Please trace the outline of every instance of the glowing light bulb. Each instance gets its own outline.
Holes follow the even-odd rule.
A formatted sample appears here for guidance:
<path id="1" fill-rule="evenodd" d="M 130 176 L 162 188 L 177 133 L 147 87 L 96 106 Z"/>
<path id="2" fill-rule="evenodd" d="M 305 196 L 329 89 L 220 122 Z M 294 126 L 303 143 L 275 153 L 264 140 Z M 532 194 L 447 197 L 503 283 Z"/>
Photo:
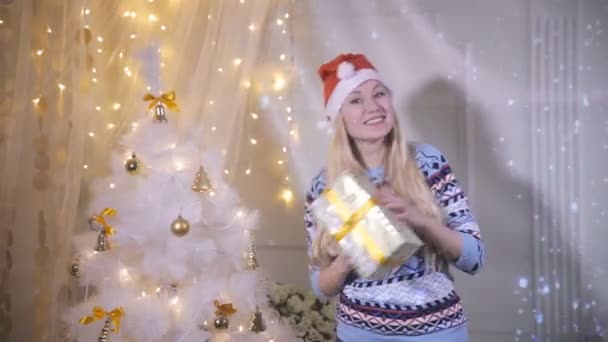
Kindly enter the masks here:
<path id="1" fill-rule="evenodd" d="M 176 161 L 176 170 L 179 171 L 183 170 L 184 166 L 183 162 L 178 161 L 177 163 Z"/>
<path id="2" fill-rule="evenodd" d="M 86 164 L 84 164 L 83 167 L 84 169 L 88 169 L 88 165 Z"/>
<path id="3" fill-rule="evenodd" d="M 239 326 L 239 332 L 242 332 L 243 330 L 243 326 Z"/>
<path id="4" fill-rule="evenodd" d="M 160 293 L 161 289 L 159 286 L 156 290 L 157 293 Z"/>
<path id="5" fill-rule="evenodd" d="M 64 91 L 66 88 L 66 86 L 60 83 L 59 82 L 58 86 L 60 90 L 60 91 Z"/>
<path id="6" fill-rule="evenodd" d="M 121 107 L 120 103 L 114 103 L 112 107 L 114 110 L 119 110 Z"/>
<path id="7" fill-rule="evenodd" d="M 48 34 L 52 33 L 52 30 L 51 29 L 47 24 L 47 33 L 50 33 Z M 0 20 L 0 24 L 4 23 L 2 22 L 4 21 Z"/>
<path id="8" fill-rule="evenodd" d="M 292 130 L 288 133 L 293 136 L 297 133 L 293 130 Z"/>
<path id="9" fill-rule="evenodd" d="M 287 119 L 288 121 L 292 121 L 292 117 L 290 115 Z"/>
<path id="10" fill-rule="evenodd" d="M 252 170 L 248 169 L 245 171 L 246 175 L 250 175 L 251 171 Z"/>
<path id="11" fill-rule="evenodd" d="M 242 59 L 239 58 L 235 58 L 233 62 L 234 66 L 238 66 L 242 63 Z"/>
<path id="12" fill-rule="evenodd" d="M 94 137 L 95 136 L 94 132 L 89 132 L 88 134 L 90 137 Z"/>
<path id="13" fill-rule="evenodd" d="M 215 104 L 214 103 L 214 100 L 210 100 L 209 103 L 211 105 Z"/>
<path id="14" fill-rule="evenodd" d="M 291 107 L 287 107 L 286 109 L 288 113 L 291 113 L 292 109 Z"/>
<path id="15" fill-rule="evenodd" d="M 161 25 L 160 28 L 163 32 L 164 31 L 168 28 L 164 25 Z"/>
<path id="16" fill-rule="evenodd" d="M 129 67 L 124 67 L 125 74 L 129 77 L 133 76 L 132 75 L 132 72 Z"/>
<path id="17" fill-rule="evenodd" d="M 255 139 L 251 138 L 250 141 L 252 145 L 256 145 L 257 143 L 257 141 Z"/>
<path id="18" fill-rule="evenodd" d="M 98 42 L 103 42 L 103 38 L 100 36 L 97 37 Z"/>
<path id="19" fill-rule="evenodd" d="M 281 19 L 277 19 L 276 24 L 279 25 L 279 26 L 284 24 L 283 20 Z"/>
<path id="20" fill-rule="evenodd" d="M 96 106 L 95 108 L 97 111 L 101 111 L 101 107 L 100 106 Z"/>
<path id="21" fill-rule="evenodd" d="M 284 17 L 287 19 L 289 18 L 289 13 L 285 13 Z"/>
<path id="22" fill-rule="evenodd" d="M 283 165 L 284 164 L 283 160 L 278 160 L 277 163 L 279 165 Z"/>
<path id="23" fill-rule="evenodd" d="M 90 10 L 88 9 L 84 9 L 83 13 L 85 14 L 83 15 L 89 15 L 90 14 Z"/>
<path id="24" fill-rule="evenodd" d="M 249 81 L 245 81 L 244 80 L 243 85 L 245 88 L 250 88 L 251 86 L 251 82 Z"/>
<path id="25" fill-rule="evenodd" d="M 101 48 L 96 51 L 101 54 L 102 52 L 103 54 L 103 50 Z"/>
<path id="26" fill-rule="evenodd" d="M 212 131 L 216 131 L 216 126 L 214 126 L 210 129 L 212 129 Z"/>
<path id="27" fill-rule="evenodd" d="M 131 34 L 130 37 L 131 39 L 135 39 L 136 38 L 136 34 Z"/>
<path id="28" fill-rule="evenodd" d="M 109 123 L 107 126 L 108 129 L 111 129 L 115 127 L 116 126 L 112 123 Z"/>
<path id="29" fill-rule="evenodd" d="M 255 25 L 251 24 L 249 27 L 249 30 L 253 32 L 253 30 L 254 32 L 256 28 Z"/>
<path id="30" fill-rule="evenodd" d="M 283 148 L 282 146 L 282 150 L 285 154 L 287 152 L 287 148 L 284 146 Z"/>
<path id="31" fill-rule="evenodd" d="M 273 89 L 276 91 L 278 91 L 282 90 L 285 86 L 286 82 L 284 78 L 281 76 L 277 76 L 274 81 L 273 85 Z"/>
<path id="32" fill-rule="evenodd" d="M 255 120 L 259 119 L 258 118 L 258 114 L 254 113 L 251 113 L 251 117 Z"/>
<path id="33" fill-rule="evenodd" d="M 175 143 L 171 143 L 173 144 L 170 144 L 169 148 L 171 149 L 175 149 L 176 148 L 176 144 Z"/>
<path id="34" fill-rule="evenodd" d="M 220 67 L 216 70 L 218 70 L 218 72 L 223 72 L 223 68 Z"/>
<path id="35" fill-rule="evenodd" d="M 39 101 L 40 103 L 40 99 L 39 97 L 34 99 L 33 98 L 32 102 L 34 105 L 38 105 Z"/>
<path id="36" fill-rule="evenodd" d="M 289 203 L 293 200 L 293 194 L 291 190 L 289 189 L 284 189 L 281 194 L 281 198 L 282 198 L 284 202 Z"/>
<path id="37" fill-rule="evenodd" d="M 147 292 L 143 291 L 142 290 L 141 297 L 146 297 L 146 293 Z"/>
<path id="38" fill-rule="evenodd" d="M 178 297 L 175 297 L 171 299 L 170 302 L 172 305 L 176 305 L 178 303 L 179 299 Z"/>
<path id="39" fill-rule="evenodd" d="M 115 188 L 115 184 L 112 183 L 109 185 L 111 189 L 114 189 Z"/>
<path id="40" fill-rule="evenodd" d="M 96 69 L 94 66 L 92 69 L 92 73 L 96 73 Z"/>
<path id="41" fill-rule="evenodd" d="M 97 79 L 96 78 L 92 78 L 92 82 L 95 83 L 97 83 Z"/>
<path id="42" fill-rule="evenodd" d="M 158 17 L 154 14 L 150 14 L 148 17 L 149 21 L 152 22 L 156 22 L 158 21 Z"/>
<path id="43" fill-rule="evenodd" d="M 281 54 L 280 57 L 280 58 L 283 62 L 286 58 L 286 55 L 285 54 Z"/>
<path id="44" fill-rule="evenodd" d="M 227 176 L 229 174 L 229 170 L 225 169 L 224 172 Z"/>
<path id="45" fill-rule="evenodd" d="M 36 55 L 40 56 L 45 52 L 43 51 L 45 50 L 41 49 L 36 51 Z"/>

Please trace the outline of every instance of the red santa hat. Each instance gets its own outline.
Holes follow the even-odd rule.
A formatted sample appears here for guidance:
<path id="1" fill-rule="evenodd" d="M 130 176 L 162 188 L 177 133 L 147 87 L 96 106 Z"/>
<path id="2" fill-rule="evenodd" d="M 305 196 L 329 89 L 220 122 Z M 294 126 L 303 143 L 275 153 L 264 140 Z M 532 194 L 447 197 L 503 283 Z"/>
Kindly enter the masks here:
<path id="1" fill-rule="evenodd" d="M 381 81 L 380 75 L 375 68 L 363 54 L 342 54 L 329 62 L 324 64 L 319 68 L 318 72 L 323 82 L 325 106 L 327 116 L 330 121 L 334 120 L 347 96 L 357 87 L 364 82 L 370 80 L 376 80 Z"/>

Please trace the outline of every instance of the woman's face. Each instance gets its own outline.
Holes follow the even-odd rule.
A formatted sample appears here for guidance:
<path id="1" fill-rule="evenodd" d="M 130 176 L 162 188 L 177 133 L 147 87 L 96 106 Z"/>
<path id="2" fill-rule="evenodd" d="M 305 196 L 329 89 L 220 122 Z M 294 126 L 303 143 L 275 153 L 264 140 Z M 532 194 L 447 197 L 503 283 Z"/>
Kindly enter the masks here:
<path id="1" fill-rule="evenodd" d="M 351 92 L 344 102 L 340 110 L 340 113 L 344 121 L 347 132 L 353 139 L 369 141 L 382 139 L 393 129 L 395 120 L 395 114 L 392 102 L 392 97 L 390 92 L 384 84 L 376 80 L 370 80 L 361 84 Z"/>

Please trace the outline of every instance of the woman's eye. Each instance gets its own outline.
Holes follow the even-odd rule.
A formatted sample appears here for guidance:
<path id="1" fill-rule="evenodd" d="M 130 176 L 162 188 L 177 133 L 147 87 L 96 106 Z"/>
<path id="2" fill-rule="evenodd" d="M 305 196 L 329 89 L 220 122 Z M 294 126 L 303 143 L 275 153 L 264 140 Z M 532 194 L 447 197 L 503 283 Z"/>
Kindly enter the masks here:
<path id="1" fill-rule="evenodd" d="M 362 103 L 362 99 L 358 98 L 354 98 L 350 100 L 350 104 L 358 104 Z"/>
<path id="2" fill-rule="evenodd" d="M 376 96 L 374 97 L 382 97 L 386 95 L 386 92 L 382 91 L 380 91 L 374 95 Z"/>

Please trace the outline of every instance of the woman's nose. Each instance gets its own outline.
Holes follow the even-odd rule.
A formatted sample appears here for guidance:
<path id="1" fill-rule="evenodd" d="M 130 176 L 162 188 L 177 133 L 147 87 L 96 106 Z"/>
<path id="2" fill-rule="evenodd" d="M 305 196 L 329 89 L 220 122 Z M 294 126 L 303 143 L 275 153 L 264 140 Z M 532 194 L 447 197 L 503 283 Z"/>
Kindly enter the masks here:
<path id="1" fill-rule="evenodd" d="M 368 112 L 374 112 L 379 111 L 380 107 L 380 106 L 375 99 L 370 99 L 365 101 L 365 111 Z"/>

